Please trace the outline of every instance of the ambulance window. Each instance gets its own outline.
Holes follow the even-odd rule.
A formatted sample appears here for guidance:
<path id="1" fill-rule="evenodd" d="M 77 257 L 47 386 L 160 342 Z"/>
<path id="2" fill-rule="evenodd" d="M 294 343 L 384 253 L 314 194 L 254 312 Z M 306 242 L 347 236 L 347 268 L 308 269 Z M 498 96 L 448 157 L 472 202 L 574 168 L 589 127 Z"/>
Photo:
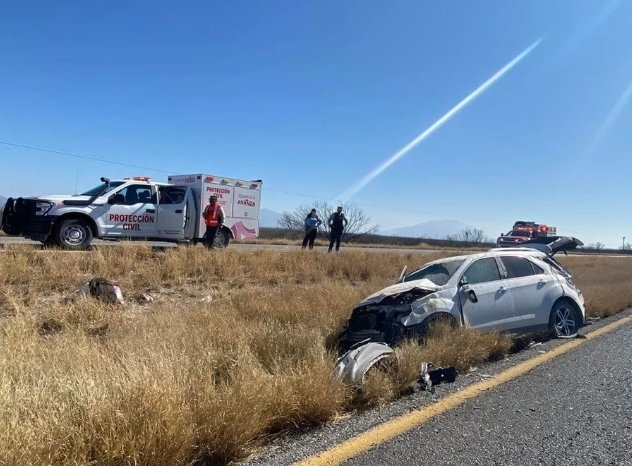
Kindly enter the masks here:
<path id="1" fill-rule="evenodd" d="M 152 190 L 151 186 L 145 185 L 130 185 L 117 192 L 115 195 L 115 200 L 114 204 L 121 205 L 134 205 L 140 203 L 153 203 L 152 198 Z"/>
<path id="2" fill-rule="evenodd" d="M 174 204 L 178 205 L 183 203 L 186 198 L 187 187 L 163 186 L 159 188 L 159 204 L 164 205 Z"/>

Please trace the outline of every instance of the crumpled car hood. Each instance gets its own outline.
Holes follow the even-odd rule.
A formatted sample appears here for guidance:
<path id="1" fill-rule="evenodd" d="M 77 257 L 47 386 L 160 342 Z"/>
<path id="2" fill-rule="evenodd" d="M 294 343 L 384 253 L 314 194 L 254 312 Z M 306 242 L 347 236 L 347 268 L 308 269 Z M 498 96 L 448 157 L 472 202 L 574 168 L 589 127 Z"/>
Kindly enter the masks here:
<path id="1" fill-rule="evenodd" d="M 411 281 L 396 284 L 383 289 L 364 299 L 359 305 L 360 306 L 378 303 L 388 296 L 393 296 L 413 290 L 418 290 L 430 293 L 438 291 L 439 287 L 431 281 L 427 279 L 422 279 L 420 280 Z"/>

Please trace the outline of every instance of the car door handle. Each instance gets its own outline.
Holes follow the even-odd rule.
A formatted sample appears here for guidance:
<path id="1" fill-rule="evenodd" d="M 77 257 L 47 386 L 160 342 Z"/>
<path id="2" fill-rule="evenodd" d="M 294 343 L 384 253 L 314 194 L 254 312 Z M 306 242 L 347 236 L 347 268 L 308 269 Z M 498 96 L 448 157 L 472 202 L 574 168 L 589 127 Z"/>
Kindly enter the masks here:
<path id="1" fill-rule="evenodd" d="M 146 209 L 146 213 L 155 213 L 155 209 Z"/>
<path id="2" fill-rule="evenodd" d="M 175 213 L 183 213 L 183 210 L 181 209 L 177 210 L 175 210 Z"/>
<path id="3" fill-rule="evenodd" d="M 508 290 L 503 286 L 501 286 L 500 288 L 499 286 L 498 292 L 503 293 L 504 293 Z"/>

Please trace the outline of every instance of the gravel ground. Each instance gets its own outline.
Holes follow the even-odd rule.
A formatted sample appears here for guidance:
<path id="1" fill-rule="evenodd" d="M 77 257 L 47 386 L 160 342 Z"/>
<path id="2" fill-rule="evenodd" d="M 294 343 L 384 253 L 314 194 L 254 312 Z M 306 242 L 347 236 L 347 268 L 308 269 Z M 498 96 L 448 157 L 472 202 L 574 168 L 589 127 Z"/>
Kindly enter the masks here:
<path id="1" fill-rule="evenodd" d="M 423 425 L 351 461 L 353 464 L 632 464 L 632 454 L 627 450 L 632 440 L 632 371 L 632 327 L 627 325 L 612 333 L 590 342 L 543 365 L 531 372 Z M 497 362 L 479 367 L 475 372 L 459 377 L 454 384 L 438 386 L 435 395 L 420 391 L 381 408 L 355 413 L 337 422 L 288 438 L 284 438 L 265 448 L 248 465 L 287 465 L 308 457 L 333 446 L 396 416 L 418 409 L 480 380 L 483 375 L 493 375 L 563 343 L 559 340 L 552 340 Z M 629 310 L 584 328 L 584 333 L 597 328 L 632 312 Z"/>

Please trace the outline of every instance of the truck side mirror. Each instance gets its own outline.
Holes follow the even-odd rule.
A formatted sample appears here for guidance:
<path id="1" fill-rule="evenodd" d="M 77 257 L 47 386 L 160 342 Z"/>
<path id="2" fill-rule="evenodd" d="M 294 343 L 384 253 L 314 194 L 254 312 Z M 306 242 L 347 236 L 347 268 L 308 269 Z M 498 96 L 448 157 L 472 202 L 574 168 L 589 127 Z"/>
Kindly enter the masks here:
<path id="1" fill-rule="evenodd" d="M 107 203 L 110 205 L 114 205 L 116 202 L 116 196 L 114 195 L 109 197 Z"/>
<path id="2" fill-rule="evenodd" d="M 459 284 L 458 282 L 459 287 L 463 287 L 469 284 L 469 283 L 466 277 L 464 276 L 459 280 Z"/>

